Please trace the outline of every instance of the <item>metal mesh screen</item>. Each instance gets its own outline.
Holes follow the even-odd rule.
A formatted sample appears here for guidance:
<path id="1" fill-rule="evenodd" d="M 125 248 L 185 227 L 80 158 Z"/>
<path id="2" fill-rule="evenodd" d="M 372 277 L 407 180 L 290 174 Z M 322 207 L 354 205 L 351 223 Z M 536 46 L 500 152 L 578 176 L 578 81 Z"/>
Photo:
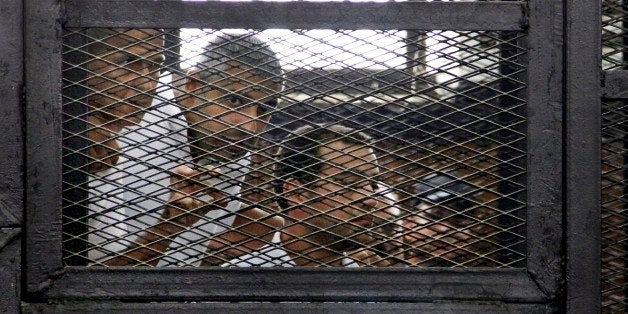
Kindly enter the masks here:
<path id="1" fill-rule="evenodd" d="M 625 165 L 626 145 L 625 104 L 621 101 L 605 101 L 603 105 L 603 123 L 602 134 L 603 138 L 602 155 L 602 268 L 601 274 L 602 278 L 601 286 L 602 290 L 602 309 L 606 312 L 620 312 L 624 310 L 626 305 L 625 297 L 626 293 L 625 277 L 626 233 L 625 223 L 626 219 L 625 211 L 626 203 L 625 195 L 626 189 L 625 179 L 626 175 Z"/>
<path id="2" fill-rule="evenodd" d="M 625 197 L 626 193 L 626 104 L 625 100 L 609 100 L 603 100 L 602 107 L 602 208 L 602 218 L 601 287 L 602 311 L 607 313 L 624 312 L 626 308 L 626 285 L 625 281 L 626 259 L 626 215 L 625 210 L 627 202 Z M 628 65 L 626 52 L 628 45 L 628 38 L 626 30 L 628 23 L 628 3 L 624 1 L 602 1 L 602 54 L 603 70 L 626 70 Z"/>
<path id="3" fill-rule="evenodd" d="M 627 66 L 625 53 L 628 48 L 628 40 L 626 37 L 627 18 L 626 14 L 628 10 L 628 4 L 622 0 L 604 0 L 602 3 L 602 50 L 603 69 L 608 70 L 617 70 L 626 69 Z"/>
<path id="4" fill-rule="evenodd" d="M 63 198 L 64 263 L 69 266 L 135 265 L 166 266 L 368 266 L 525 267 L 526 153 L 525 62 L 524 35 L 513 32 L 483 32 L 371 30 L 210 30 L 66 29 L 64 35 Z"/>

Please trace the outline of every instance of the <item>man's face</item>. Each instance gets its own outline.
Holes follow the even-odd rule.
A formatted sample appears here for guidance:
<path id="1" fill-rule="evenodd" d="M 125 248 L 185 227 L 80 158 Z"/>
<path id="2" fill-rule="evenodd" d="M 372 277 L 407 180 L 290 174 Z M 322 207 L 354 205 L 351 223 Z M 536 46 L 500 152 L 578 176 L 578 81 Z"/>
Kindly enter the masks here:
<path id="1" fill-rule="evenodd" d="M 445 207 L 437 206 L 431 206 L 424 203 L 418 204 L 416 213 L 407 217 L 403 221 L 403 240 L 406 244 L 408 248 L 404 253 L 407 261 L 411 264 L 418 265 L 427 264 L 425 265 L 445 266 L 455 259 L 461 254 L 457 249 L 461 246 L 465 246 L 467 251 L 473 247 L 467 244 L 472 240 L 473 231 L 467 227 L 473 222 L 466 219 L 454 219 L 454 212 Z"/>
<path id="2" fill-rule="evenodd" d="M 224 72 L 220 78 L 216 79 L 206 86 L 200 86 L 193 97 L 181 102 L 186 107 L 190 110 L 185 114 L 191 128 L 195 130 L 202 139 L 197 145 L 207 152 L 230 159 L 234 156 L 240 156 L 246 152 L 250 146 L 255 145 L 257 139 L 256 135 L 262 132 L 270 115 L 266 113 L 269 108 L 264 103 L 273 100 L 280 91 L 280 85 L 255 73 L 252 68 L 236 62 L 229 62 L 230 68 Z"/>
<path id="3" fill-rule="evenodd" d="M 88 84 L 91 94 L 88 100 L 89 105 L 94 114 L 102 118 L 116 127 L 130 126 L 140 122 L 144 113 L 144 109 L 149 108 L 152 103 L 164 58 L 162 53 L 164 42 L 159 30 L 137 29 L 124 31 L 105 39 L 106 45 L 96 44 L 93 53 L 98 57 L 88 62 L 87 67 L 89 74 Z"/>
<path id="4" fill-rule="evenodd" d="M 382 197 L 375 194 L 379 186 L 375 179 L 379 172 L 375 156 L 372 149 L 361 145 L 347 144 L 341 141 L 336 141 L 320 149 L 320 155 L 324 162 L 319 179 L 308 186 L 303 193 L 304 200 L 301 208 L 311 214 L 304 222 L 312 230 L 313 240 L 322 245 L 331 246 L 339 250 L 347 250 L 365 245 L 372 244 L 375 239 L 372 229 L 377 221 L 390 214 L 382 212 L 390 207 L 381 203 Z"/>

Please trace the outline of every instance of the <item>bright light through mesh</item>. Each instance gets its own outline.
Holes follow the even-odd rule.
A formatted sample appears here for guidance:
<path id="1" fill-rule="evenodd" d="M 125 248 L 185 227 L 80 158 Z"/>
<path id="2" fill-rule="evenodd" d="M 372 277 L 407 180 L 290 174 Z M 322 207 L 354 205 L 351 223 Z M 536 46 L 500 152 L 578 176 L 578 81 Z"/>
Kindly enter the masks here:
<path id="1" fill-rule="evenodd" d="M 160 30 L 67 30 L 64 36 L 64 262 L 71 266 L 254 266 L 491 267 L 508 268 L 525 266 L 526 148 L 525 53 L 522 34 L 511 32 L 481 32 L 386 30 L 167 30 L 165 51 L 160 49 Z"/>

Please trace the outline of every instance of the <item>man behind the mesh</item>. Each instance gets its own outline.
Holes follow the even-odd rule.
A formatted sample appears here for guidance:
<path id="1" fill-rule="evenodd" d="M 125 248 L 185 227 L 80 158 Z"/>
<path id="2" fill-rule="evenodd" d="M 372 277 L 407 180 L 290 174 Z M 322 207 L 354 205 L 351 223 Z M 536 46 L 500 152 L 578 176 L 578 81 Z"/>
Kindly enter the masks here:
<path id="1" fill-rule="evenodd" d="M 89 94 L 86 98 L 88 111 L 87 119 L 87 135 L 91 142 L 88 148 L 89 161 L 87 167 L 90 173 L 87 184 L 89 196 L 86 239 L 90 246 L 86 252 L 91 264 L 98 264 L 117 252 L 123 250 L 136 239 L 136 234 L 154 224 L 160 214 L 150 211 L 168 200 L 169 188 L 169 174 L 166 170 L 172 169 L 182 162 L 189 159 L 189 150 L 186 143 L 186 123 L 180 115 L 182 111 L 170 101 L 173 97 L 171 89 L 164 89 L 164 80 L 168 75 L 162 75 L 164 38 L 162 31 L 154 29 L 112 29 L 90 28 L 86 32 L 90 42 L 85 51 L 91 56 L 85 64 Z M 72 251 L 74 247 L 64 248 L 73 255 L 82 251 Z"/>
<path id="2" fill-rule="evenodd" d="M 282 72 L 276 55 L 266 44 L 256 37 L 249 35 L 221 34 L 204 47 L 198 66 L 188 72 L 183 88 L 183 95 L 177 100 L 188 123 L 188 134 L 193 161 L 175 168 L 170 180 L 172 191 L 157 223 L 138 236 L 137 241 L 102 264 L 111 266 L 134 265 L 161 265 L 198 266 L 205 254 L 206 249 L 212 242 L 229 243 L 246 243 L 241 252 L 257 248 L 265 243 L 260 238 L 272 236 L 273 230 L 283 225 L 283 220 L 254 207 L 241 210 L 240 192 L 242 181 L 249 168 L 250 160 L 250 151 L 257 143 L 259 134 L 265 127 L 282 86 Z M 219 241 L 214 237 L 221 233 Z M 246 241 L 250 237 L 254 240 Z"/>
<path id="3" fill-rule="evenodd" d="M 370 144 L 371 138 L 364 133 L 339 125 L 324 126 L 312 125 L 297 129 L 281 143 L 274 162 L 274 185 L 281 216 L 286 218 L 286 226 L 274 237 L 274 243 L 257 252 L 233 259 L 228 254 L 214 255 L 213 259 L 220 258 L 223 266 L 386 266 L 391 264 L 389 254 L 378 245 L 390 240 L 395 231 L 384 227 L 393 221 L 398 211 L 390 194 L 376 179 L 380 172 L 374 151 Z"/>

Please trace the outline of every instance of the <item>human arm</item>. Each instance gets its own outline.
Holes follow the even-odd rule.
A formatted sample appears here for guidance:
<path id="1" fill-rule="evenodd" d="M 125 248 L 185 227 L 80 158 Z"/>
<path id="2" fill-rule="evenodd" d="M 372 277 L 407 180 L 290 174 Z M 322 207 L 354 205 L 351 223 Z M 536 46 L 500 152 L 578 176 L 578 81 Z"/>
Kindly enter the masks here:
<path id="1" fill-rule="evenodd" d="M 256 207 L 244 209 L 238 213 L 231 228 L 221 233 L 214 236 L 209 243 L 207 249 L 206 256 L 202 261 L 201 266 L 218 266 L 243 255 L 259 249 L 271 241 L 275 231 L 280 230 L 284 223 L 284 219 L 279 216 L 270 214 Z"/>
<path id="2" fill-rule="evenodd" d="M 276 148 L 269 145 L 262 145 L 266 147 L 251 155 L 251 164 L 242 184 L 242 198 L 243 204 L 240 209 L 235 215 L 234 221 L 229 229 L 212 237 L 208 244 L 205 257 L 201 266 L 221 265 L 247 253 L 257 250 L 271 242 L 274 233 L 284 227 L 284 218 L 276 214 L 278 209 L 273 198 L 275 194 L 270 183 L 273 178 L 272 173 L 272 156 Z"/>
<path id="3" fill-rule="evenodd" d="M 218 174 L 218 170 L 205 168 L 199 171 L 186 166 L 180 166 L 175 169 L 170 179 L 172 190 L 169 198 L 169 202 L 165 205 L 158 222 L 140 234 L 137 240 L 117 256 L 104 262 L 105 265 L 112 266 L 157 265 L 172 242 L 177 236 L 199 221 L 203 216 L 213 209 L 226 206 L 229 200 L 223 193 L 208 185 L 206 181 L 200 181 L 201 176 L 209 175 L 214 176 Z M 198 195 L 204 193 L 209 196 L 209 200 L 201 200 Z"/>

